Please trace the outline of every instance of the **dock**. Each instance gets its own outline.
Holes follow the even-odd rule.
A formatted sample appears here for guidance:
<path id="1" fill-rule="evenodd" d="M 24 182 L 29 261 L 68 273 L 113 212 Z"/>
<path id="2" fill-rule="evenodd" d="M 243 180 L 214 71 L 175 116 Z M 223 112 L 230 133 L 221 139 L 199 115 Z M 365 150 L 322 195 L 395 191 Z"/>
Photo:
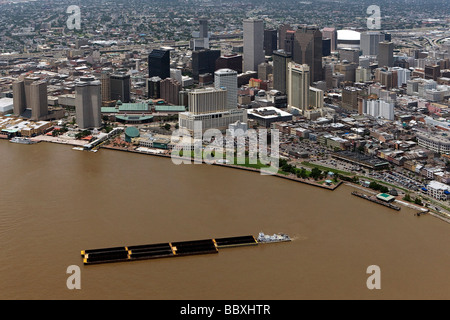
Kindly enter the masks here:
<path id="1" fill-rule="evenodd" d="M 391 203 L 382 201 L 364 194 L 354 191 L 350 193 L 356 196 L 370 201 L 384 206 L 394 210 L 399 211 L 401 210 L 401 208 L 392 204 Z"/>
<path id="2" fill-rule="evenodd" d="M 106 248 L 96 249 L 82 250 L 81 253 L 84 265 L 118 262 L 124 262 L 171 257 L 179 257 L 192 255 L 209 254 L 217 254 L 219 249 L 243 246 L 259 245 L 254 236 L 249 235 L 243 236 L 211 239 L 152 244 L 131 246 L 126 246 Z"/>

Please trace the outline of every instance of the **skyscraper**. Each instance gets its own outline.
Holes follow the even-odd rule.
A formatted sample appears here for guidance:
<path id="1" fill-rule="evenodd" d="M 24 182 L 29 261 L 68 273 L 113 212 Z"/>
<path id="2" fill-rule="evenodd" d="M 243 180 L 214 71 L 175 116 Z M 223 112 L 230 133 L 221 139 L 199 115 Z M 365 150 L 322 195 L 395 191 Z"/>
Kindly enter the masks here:
<path id="1" fill-rule="evenodd" d="M 200 74 L 210 73 L 213 74 L 216 69 L 216 61 L 221 55 L 221 50 L 214 50 L 205 49 L 201 50 L 195 51 L 192 54 L 192 67 L 193 79 L 198 80 Z"/>
<path id="2" fill-rule="evenodd" d="M 321 81 L 323 77 L 322 66 L 322 33 L 316 26 L 303 26 L 296 30 L 294 37 L 294 46 L 292 52 L 292 60 L 298 64 L 306 64 L 310 67 L 311 79 L 312 82 Z"/>
<path id="3" fill-rule="evenodd" d="M 226 89 L 227 91 L 226 97 L 227 103 L 227 108 L 232 109 L 237 107 L 237 93 L 238 89 L 237 72 L 233 70 L 229 69 L 220 69 L 215 72 L 215 78 L 214 83 L 216 89 Z"/>
<path id="4" fill-rule="evenodd" d="M 364 56 L 370 55 L 374 56 L 378 55 L 379 45 L 380 42 L 385 41 L 385 35 L 380 32 L 372 31 L 368 32 L 361 33 L 361 38 L 360 42 L 362 53 Z"/>
<path id="5" fill-rule="evenodd" d="M 247 122 L 247 113 L 245 109 L 239 109 L 236 104 L 232 109 L 227 102 L 227 90 L 211 88 L 207 88 L 203 89 L 197 89 L 188 92 L 188 112 L 183 112 L 179 113 L 179 126 L 186 129 L 192 133 L 195 127 L 200 125 L 202 130 L 203 131 L 214 128 L 223 131 L 228 130 L 229 125 L 238 121 L 243 122 Z"/>
<path id="6" fill-rule="evenodd" d="M 235 54 L 232 54 L 228 55 L 224 55 L 220 57 L 216 60 L 216 70 L 223 69 L 230 69 L 235 70 L 238 74 L 242 72 L 242 68 L 243 64 L 242 55 Z"/>
<path id="7" fill-rule="evenodd" d="M 258 65 L 265 61 L 264 50 L 264 27 L 263 20 L 257 19 L 245 19 L 243 22 L 243 34 L 244 48 L 243 47 L 244 54 L 244 72 L 249 71 L 257 71 Z"/>
<path id="8" fill-rule="evenodd" d="M 124 103 L 129 103 L 130 101 L 130 88 L 131 84 L 130 75 L 124 74 L 114 74 L 110 75 L 110 96 L 112 100 L 119 100 Z"/>
<path id="9" fill-rule="evenodd" d="M 275 28 L 271 30 L 264 30 L 264 51 L 266 56 L 271 56 L 273 52 L 273 51 L 277 50 L 278 46 L 278 32 Z"/>
<path id="10" fill-rule="evenodd" d="M 301 65 L 291 61 L 288 65 L 288 107 L 290 110 L 295 109 L 292 111 L 298 111 L 303 114 L 308 108 L 310 100 L 309 96 L 310 92 L 310 69 L 308 65 L 304 64 Z"/>
<path id="11" fill-rule="evenodd" d="M 287 76 L 287 72 L 288 64 L 291 60 L 291 54 L 286 52 L 283 50 L 278 50 L 273 53 L 273 89 L 283 92 L 281 93 L 286 93 Z"/>
<path id="12" fill-rule="evenodd" d="M 179 92 L 181 91 L 182 87 L 181 83 L 174 79 L 170 78 L 167 78 L 161 81 L 160 82 L 160 98 L 165 100 L 167 103 L 175 105 L 179 105 Z"/>
<path id="13" fill-rule="evenodd" d="M 22 116 L 36 121 L 46 117 L 48 114 L 47 85 L 46 81 L 41 81 L 39 77 L 29 76 L 24 79 L 13 83 L 13 102 L 14 114 L 17 116 Z"/>
<path id="14" fill-rule="evenodd" d="M 190 48 L 193 50 L 209 49 L 210 48 L 209 43 L 208 20 L 205 18 L 200 18 L 199 20 L 199 24 L 200 28 L 199 29 L 198 36 L 194 36 L 192 40 L 190 42 Z"/>
<path id="15" fill-rule="evenodd" d="M 335 28 L 329 27 L 325 27 L 322 31 L 323 38 L 326 39 L 330 39 L 331 41 L 331 52 L 336 51 L 337 49 L 337 31 Z"/>
<path id="16" fill-rule="evenodd" d="M 394 45 L 392 42 L 384 41 L 379 43 L 378 64 L 379 67 L 392 67 L 394 66 L 394 62 L 393 55 Z"/>
<path id="17" fill-rule="evenodd" d="M 291 26 L 287 24 L 284 24 L 280 26 L 278 30 L 278 48 L 286 51 L 287 52 L 292 52 L 288 50 L 287 51 L 285 44 L 286 39 L 286 35 L 287 31 L 291 31 L 293 30 Z"/>
<path id="18" fill-rule="evenodd" d="M 75 91 L 76 94 L 75 98 L 76 120 L 78 127 L 82 129 L 97 128 L 101 126 L 101 107 L 102 103 L 101 88 L 101 83 L 93 77 L 86 76 L 81 78 L 76 84 Z"/>
<path id="19" fill-rule="evenodd" d="M 163 79 L 170 77 L 170 51 L 163 49 L 155 49 L 148 55 L 148 60 L 149 78 L 157 76 Z"/>
<path id="20" fill-rule="evenodd" d="M 30 84 L 30 106 L 32 113 L 31 119 L 37 121 L 43 118 L 48 115 L 48 110 L 47 87 L 47 83 L 44 81 L 35 81 Z"/>

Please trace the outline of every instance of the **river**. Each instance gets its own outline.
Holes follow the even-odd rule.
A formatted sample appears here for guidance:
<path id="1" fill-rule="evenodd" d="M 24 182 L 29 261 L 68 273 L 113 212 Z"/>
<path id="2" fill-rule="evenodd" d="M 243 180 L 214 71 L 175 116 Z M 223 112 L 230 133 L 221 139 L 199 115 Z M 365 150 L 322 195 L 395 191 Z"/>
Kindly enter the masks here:
<path id="1" fill-rule="evenodd" d="M 350 195 L 352 188 L 344 185 L 332 191 L 257 173 L 209 165 L 175 165 L 167 158 L 106 150 L 93 153 L 72 150 L 69 146 L 46 143 L 23 145 L 0 141 L 0 177 L 2 184 L 0 195 L 0 240 L 3 249 L 0 258 L 0 299 L 235 299 L 264 299 L 287 300 L 310 299 L 450 299 L 450 249 L 449 224 L 428 215 L 416 217 L 413 210 L 404 207 L 398 212 Z M 221 249 L 218 254 L 83 266 L 80 250 L 107 247 L 216 238 L 251 234 L 256 236 L 260 231 L 271 233 L 285 232 L 294 238 L 292 242 L 236 248 Z M 69 290 L 66 285 L 67 268 L 72 265 L 79 265 L 81 289 Z M 377 265 L 380 269 L 381 289 L 369 290 L 366 284 L 368 278 L 367 267 Z"/>

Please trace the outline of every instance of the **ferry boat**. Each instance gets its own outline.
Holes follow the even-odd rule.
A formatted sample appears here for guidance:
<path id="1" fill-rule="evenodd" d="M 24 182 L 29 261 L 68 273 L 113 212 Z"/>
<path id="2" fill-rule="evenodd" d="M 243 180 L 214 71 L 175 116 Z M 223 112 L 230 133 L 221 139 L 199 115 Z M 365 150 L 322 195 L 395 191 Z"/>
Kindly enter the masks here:
<path id="1" fill-rule="evenodd" d="M 262 232 L 260 232 L 257 238 L 257 242 L 260 243 L 265 243 L 282 242 L 291 241 L 291 238 L 286 234 L 278 233 L 280 234 L 267 235 Z"/>
<path id="2" fill-rule="evenodd" d="M 27 138 L 21 137 L 15 137 L 11 139 L 10 142 L 14 143 L 27 144 L 34 144 L 38 142 L 31 140 Z"/>

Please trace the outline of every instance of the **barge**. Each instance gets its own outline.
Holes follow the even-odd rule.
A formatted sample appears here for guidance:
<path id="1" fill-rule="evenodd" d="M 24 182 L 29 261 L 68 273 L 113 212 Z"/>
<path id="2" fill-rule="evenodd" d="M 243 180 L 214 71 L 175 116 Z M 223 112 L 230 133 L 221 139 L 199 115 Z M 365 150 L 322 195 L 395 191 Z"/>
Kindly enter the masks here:
<path id="1" fill-rule="evenodd" d="M 82 250 L 81 255 L 85 265 L 116 262 L 121 262 L 142 260 L 169 257 L 178 257 L 191 255 L 208 254 L 214 254 L 218 253 L 219 249 L 243 246 L 254 246 L 260 243 L 269 243 L 290 241 L 289 235 L 281 234 L 270 236 L 260 233 L 257 240 L 253 235 L 243 236 L 222 238 L 188 241 L 162 243 L 142 245 L 130 246 L 125 246 L 106 248 Z"/>

